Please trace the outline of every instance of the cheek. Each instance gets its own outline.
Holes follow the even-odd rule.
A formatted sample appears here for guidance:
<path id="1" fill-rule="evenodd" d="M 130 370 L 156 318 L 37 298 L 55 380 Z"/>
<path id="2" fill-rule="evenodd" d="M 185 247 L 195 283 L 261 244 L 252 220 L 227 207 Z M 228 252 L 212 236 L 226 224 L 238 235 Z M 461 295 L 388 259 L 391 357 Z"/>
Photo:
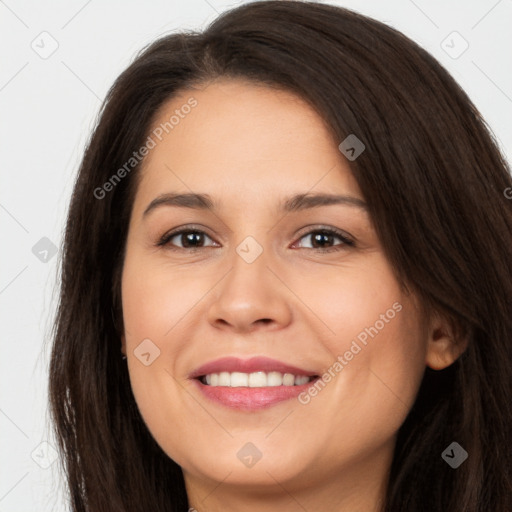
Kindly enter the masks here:
<path id="1" fill-rule="evenodd" d="M 333 335 L 324 337 L 326 347 L 331 355 L 339 364 L 335 367 L 331 366 L 331 373 L 337 376 L 330 380 L 336 382 L 332 387 L 333 397 L 322 391 L 325 400 L 330 399 L 346 405 L 339 410 L 345 414 L 357 410 L 368 427 L 377 428 L 387 426 L 390 433 L 399 426 L 413 402 L 422 378 L 425 366 L 426 338 L 422 329 L 421 316 L 414 299 L 401 290 L 390 268 L 384 260 L 374 258 L 371 264 L 352 273 L 348 272 L 337 275 L 333 272 L 322 291 L 321 300 L 317 297 L 314 307 Z M 340 416 L 340 424 L 347 420 Z"/>
<path id="2" fill-rule="evenodd" d="M 331 332 L 332 336 L 325 337 L 331 340 L 333 346 L 344 350 L 346 342 L 360 335 L 363 339 L 368 336 L 366 329 L 372 328 L 376 323 L 379 331 L 383 330 L 398 314 L 403 295 L 386 261 L 378 253 L 369 258 L 365 264 L 326 267 L 315 273 L 302 272 L 299 280 L 294 285 L 310 308 Z"/>
<path id="3" fill-rule="evenodd" d="M 204 276 L 194 279 L 190 279 L 190 273 L 182 272 L 172 268 L 162 268 L 162 264 L 156 264 L 146 261 L 138 262 L 136 257 L 128 258 L 123 271 L 122 292 L 123 315 L 127 337 L 127 349 L 129 340 L 133 343 L 139 342 L 145 338 L 153 339 L 157 344 L 168 343 L 172 338 L 172 331 L 177 325 L 181 330 L 187 321 L 187 314 L 208 291 Z"/>
<path id="4" fill-rule="evenodd" d="M 175 372 L 172 362 L 178 360 L 181 348 L 180 344 L 174 342 L 173 329 L 182 329 L 188 320 L 186 314 L 197 300 L 200 284 L 189 281 L 185 287 L 176 271 L 162 271 L 161 267 L 139 256 L 136 250 L 128 250 L 124 265 L 122 279 L 122 297 L 123 319 L 130 378 L 133 393 L 143 417 L 151 426 L 155 421 L 162 402 L 175 403 L 177 398 L 172 376 Z"/>
<path id="5" fill-rule="evenodd" d="M 416 307 L 408 298 L 398 292 L 389 297 L 386 293 L 374 297 L 372 304 L 367 304 L 363 314 L 359 315 L 346 329 L 347 335 L 342 337 L 342 342 L 330 348 L 343 358 L 342 378 L 339 382 L 335 400 L 346 404 L 345 413 L 356 410 L 360 416 L 360 433 L 366 432 L 370 438 L 372 431 L 379 431 L 383 439 L 394 434 L 403 422 L 413 404 L 422 379 L 425 367 L 426 339 L 420 327 L 420 319 Z M 340 330 L 346 328 L 340 325 Z M 343 421 L 341 416 L 339 422 Z"/>

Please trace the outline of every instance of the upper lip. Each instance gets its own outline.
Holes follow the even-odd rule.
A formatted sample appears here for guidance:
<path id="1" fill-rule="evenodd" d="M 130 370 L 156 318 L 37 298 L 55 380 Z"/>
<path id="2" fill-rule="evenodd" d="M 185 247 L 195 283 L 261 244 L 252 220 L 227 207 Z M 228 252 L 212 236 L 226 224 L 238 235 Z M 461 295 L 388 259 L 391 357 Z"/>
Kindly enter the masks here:
<path id="1" fill-rule="evenodd" d="M 226 357 L 214 360 L 202 365 L 193 371 L 188 378 L 196 378 L 213 373 L 228 372 L 235 372 L 250 373 L 260 371 L 268 372 L 273 371 L 284 373 L 289 373 L 295 375 L 317 376 L 316 372 L 307 370 L 273 359 L 261 356 L 246 359 L 242 359 L 235 357 Z"/>

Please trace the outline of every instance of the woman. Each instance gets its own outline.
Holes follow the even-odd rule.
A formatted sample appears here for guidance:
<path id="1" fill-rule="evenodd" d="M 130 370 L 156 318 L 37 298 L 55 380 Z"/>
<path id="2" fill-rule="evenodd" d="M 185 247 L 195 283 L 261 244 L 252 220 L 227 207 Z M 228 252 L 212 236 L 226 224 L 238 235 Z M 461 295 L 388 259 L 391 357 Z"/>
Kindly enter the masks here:
<path id="1" fill-rule="evenodd" d="M 512 509 L 511 440 L 512 204 L 506 193 L 512 186 L 509 169 L 474 105 L 436 60 L 399 32 L 347 9 L 313 3 L 265 1 L 247 4 L 223 14 L 205 32 L 172 34 L 147 47 L 113 85 L 86 151 L 72 197 L 64 243 L 61 292 L 50 373 L 51 406 L 74 511 L 294 510 L 373 511 L 506 511 Z"/>

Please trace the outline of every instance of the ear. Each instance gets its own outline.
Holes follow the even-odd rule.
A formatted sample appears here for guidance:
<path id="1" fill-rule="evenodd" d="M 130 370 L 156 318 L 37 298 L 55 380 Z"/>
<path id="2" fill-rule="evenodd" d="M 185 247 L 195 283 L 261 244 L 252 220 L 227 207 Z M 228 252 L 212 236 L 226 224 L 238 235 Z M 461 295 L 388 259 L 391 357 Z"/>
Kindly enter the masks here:
<path id="1" fill-rule="evenodd" d="M 458 359 L 466 349 L 468 344 L 468 339 L 466 335 L 460 332 L 452 319 L 435 311 L 432 317 L 428 332 L 426 359 L 426 365 L 433 370 L 441 370 L 446 368 Z"/>

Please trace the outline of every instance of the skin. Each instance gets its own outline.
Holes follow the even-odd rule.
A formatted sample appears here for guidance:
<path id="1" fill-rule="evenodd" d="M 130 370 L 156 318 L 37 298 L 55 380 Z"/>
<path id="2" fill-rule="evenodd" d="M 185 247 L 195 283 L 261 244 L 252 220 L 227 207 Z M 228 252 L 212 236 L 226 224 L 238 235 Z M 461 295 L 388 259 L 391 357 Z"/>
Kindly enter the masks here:
<path id="1" fill-rule="evenodd" d="M 122 280 L 124 328 L 121 347 L 127 358 L 133 393 L 147 426 L 163 450 L 182 467 L 190 505 L 201 512 L 278 510 L 285 511 L 377 511 L 382 503 L 397 434 L 417 394 L 426 365 L 438 370 L 451 364 L 463 349 L 454 345 L 449 325 L 439 314 L 426 321 L 416 298 L 399 287 L 366 210 L 345 204 L 330 205 L 286 214 L 279 209 L 283 199 L 295 193 L 336 193 L 364 200 L 348 165 L 320 116 L 305 102 L 293 94 L 240 80 L 220 79 L 198 89 L 184 91 L 161 107 L 153 123 L 156 128 L 193 96 L 199 103 L 146 156 L 131 215 Z M 255 412 L 233 410 L 205 399 L 187 375 L 200 365 L 223 356 L 249 357 L 263 355 L 321 374 L 343 355 L 363 330 L 373 325 L 397 302 L 401 310 L 304 406 L 294 398 Z M 221 204 L 218 209 L 203 210 L 163 205 L 142 216 L 149 203 L 159 195 L 167 193 L 206 193 Z M 177 250 L 156 245 L 164 233 L 189 224 L 205 233 L 193 249 L 183 248 L 188 241 L 181 235 L 171 239 Z M 337 228 L 350 235 L 357 245 L 350 247 L 335 236 L 323 246 L 340 250 L 315 249 L 312 233 L 323 227 Z M 247 263 L 235 250 L 247 236 L 252 236 L 264 251 L 253 263 Z M 147 367 L 133 354 L 143 339 L 149 339 L 161 352 Z M 250 469 L 237 458 L 237 453 L 247 442 L 254 443 L 263 457 Z"/>

